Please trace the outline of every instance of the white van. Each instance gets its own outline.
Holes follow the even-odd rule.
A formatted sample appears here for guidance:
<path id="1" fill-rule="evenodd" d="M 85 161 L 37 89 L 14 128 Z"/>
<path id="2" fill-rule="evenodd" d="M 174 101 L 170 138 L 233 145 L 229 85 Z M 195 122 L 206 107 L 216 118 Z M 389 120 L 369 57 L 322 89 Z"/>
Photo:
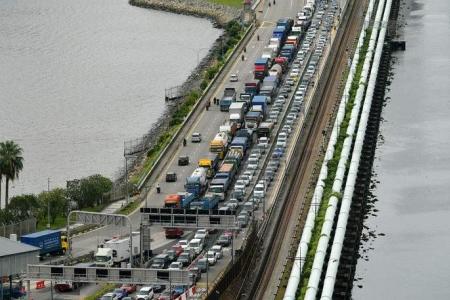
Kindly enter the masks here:
<path id="1" fill-rule="evenodd" d="M 195 238 L 191 240 L 188 245 L 191 249 L 193 249 L 196 255 L 199 255 L 202 251 L 204 247 L 203 241 L 200 239 L 195 239 Z"/>

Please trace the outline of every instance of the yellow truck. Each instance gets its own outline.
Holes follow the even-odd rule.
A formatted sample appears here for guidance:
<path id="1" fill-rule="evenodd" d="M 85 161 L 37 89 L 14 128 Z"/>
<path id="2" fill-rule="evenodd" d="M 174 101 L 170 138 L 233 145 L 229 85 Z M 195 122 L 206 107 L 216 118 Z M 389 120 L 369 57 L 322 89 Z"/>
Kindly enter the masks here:
<path id="1" fill-rule="evenodd" d="M 207 157 L 205 157 L 201 158 L 198 162 L 198 166 L 201 167 L 206 168 L 207 170 L 207 174 L 206 172 L 207 178 L 213 178 L 217 170 L 219 162 L 219 155 L 214 153 L 213 153 Z"/>
<path id="2" fill-rule="evenodd" d="M 210 152 L 215 153 L 219 156 L 220 159 L 223 159 L 226 153 L 228 145 L 228 137 L 227 133 L 223 132 L 219 132 L 210 143 Z"/>

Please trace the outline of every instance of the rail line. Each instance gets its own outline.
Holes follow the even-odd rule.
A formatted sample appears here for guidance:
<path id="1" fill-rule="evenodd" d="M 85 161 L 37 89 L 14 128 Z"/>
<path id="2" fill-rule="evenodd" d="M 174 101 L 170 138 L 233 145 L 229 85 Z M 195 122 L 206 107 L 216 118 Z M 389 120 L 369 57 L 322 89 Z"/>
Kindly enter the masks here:
<path id="1" fill-rule="evenodd" d="M 350 15 L 343 35 L 337 45 L 338 49 L 335 57 L 326 63 L 333 63 L 322 93 L 316 100 L 318 106 L 317 111 L 307 125 L 311 128 L 303 138 L 306 142 L 300 153 L 300 160 L 296 168 L 297 172 L 292 175 L 295 179 L 289 189 L 284 209 L 279 217 L 280 222 L 277 227 L 275 236 L 262 276 L 255 290 L 255 295 L 254 299 L 262 299 L 271 280 L 279 280 L 274 277 L 273 271 L 276 265 L 285 263 L 279 256 L 281 247 L 284 241 L 293 239 L 288 234 L 288 228 L 292 228 L 298 225 L 303 226 L 306 218 L 306 213 L 302 213 L 298 219 L 292 217 L 295 206 L 302 206 L 301 212 L 308 205 L 305 201 L 305 192 L 310 181 L 306 181 L 313 176 L 313 171 L 315 162 L 318 158 L 321 146 L 323 142 L 322 132 L 333 121 L 335 112 L 336 102 L 338 98 L 339 88 L 347 62 L 348 56 L 348 49 L 353 49 L 355 39 L 362 23 L 361 15 L 367 1 L 352 1 Z M 284 292 L 284 287 L 280 286 L 277 292 Z M 295 224 L 297 220 L 300 224 Z"/>

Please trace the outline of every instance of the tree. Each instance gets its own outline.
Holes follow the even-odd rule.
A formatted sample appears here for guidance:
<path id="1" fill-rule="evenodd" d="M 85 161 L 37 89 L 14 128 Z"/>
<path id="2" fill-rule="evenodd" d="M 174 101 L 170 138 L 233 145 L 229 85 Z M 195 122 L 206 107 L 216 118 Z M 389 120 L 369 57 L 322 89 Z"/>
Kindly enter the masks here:
<path id="1" fill-rule="evenodd" d="M 9 181 L 13 181 L 18 178 L 19 172 L 23 169 L 23 165 L 22 148 L 12 140 L 8 140 L 8 141 L 0 143 L 0 174 L 4 175 L 6 180 L 5 191 L 5 207 L 8 206 L 9 186 Z"/>
<path id="2" fill-rule="evenodd" d="M 78 204 L 78 208 L 80 209 L 88 207 L 93 207 L 102 204 L 103 195 L 111 190 L 112 186 L 112 181 L 109 179 L 98 174 L 83 178 L 82 178 L 78 184 L 70 187 L 67 191 L 70 199 Z"/>
<path id="3" fill-rule="evenodd" d="M 39 194 L 38 198 L 40 209 L 39 215 L 41 220 L 46 220 L 48 215 L 48 205 L 50 205 L 50 222 L 52 225 L 55 221 L 56 217 L 61 216 L 65 216 L 67 211 L 67 207 L 66 194 L 64 189 L 60 188 L 56 188 L 50 191 L 45 191 Z"/>
<path id="4" fill-rule="evenodd" d="M 39 205 L 38 198 L 33 194 L 25 194 L 21 195 L 15 196 L 11 198 L 7 208 L 12 214 L 16 218 L 24 219 L 32 216 L 37 218 L 39 213 Z"/>

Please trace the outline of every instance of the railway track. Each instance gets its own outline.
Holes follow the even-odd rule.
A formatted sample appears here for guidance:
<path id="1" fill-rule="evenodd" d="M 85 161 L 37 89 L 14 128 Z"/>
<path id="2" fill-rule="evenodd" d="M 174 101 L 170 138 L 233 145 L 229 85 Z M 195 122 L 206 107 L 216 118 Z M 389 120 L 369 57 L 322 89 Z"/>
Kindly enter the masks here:
<path id="1" fill-rule="evenodd" d="M 318 106 L 315 113 L 306 125 L 309 129 L 306 136 L 302 137 L 305 142 L 299 153 L 300 157 L 295 174 L 289 175 L 295 178 L 289 188 L 285 205 L 281 212 L 276 232 L 262 275 L 256 286 L 253 299 L 266 299 L 268 295 L 266 289 L 270 283 L 279 279 L 277 274 L 273 273 L 275 266 L 285 264 L 286 257 L 280 257 L 279 253 L 283 246 L 293 247 L 288 258 L 294 256 L 298 244 L 290 242 L 293 237 L 289 235 L 290 229 L 297 227 L 300 231 L 296 231 L 299 236 L 306 218 L 308 205 L 305 198 L 308 187 L 314 178 L 314 169 L 316 162 L 320 157 L 320 152 L 323 141 L 322 132 L 333 122 L 341 85 L 349 54 L 349 49 L 353 49 L 358 34 L 362 24 L 362 15 L 368 1 L 353 0 L 351 4 L 351 9 L 346 28 L 341 39 L 336 41 L 337 51 L 334 57 L 326 63 L 333 63 L 320 96 L 314 99 Z M 283 293 L 286 283 L 278 287 L 278 295 Z M 299 218 L 295 217 L 294 211 L 303 211 Z"/>

